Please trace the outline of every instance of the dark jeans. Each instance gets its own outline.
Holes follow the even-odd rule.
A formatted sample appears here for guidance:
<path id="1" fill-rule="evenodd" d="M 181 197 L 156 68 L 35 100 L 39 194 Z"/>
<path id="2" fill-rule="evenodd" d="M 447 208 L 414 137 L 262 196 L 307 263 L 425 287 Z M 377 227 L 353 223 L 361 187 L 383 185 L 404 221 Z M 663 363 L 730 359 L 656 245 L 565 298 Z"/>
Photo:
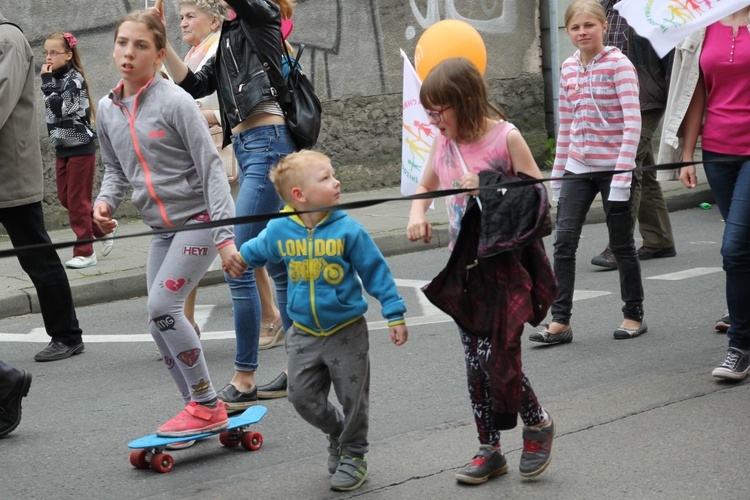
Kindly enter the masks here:
<path id="1" fill-rule="evenodd" d="M 625 318 L 636 321 L 641 321 L 643 317 L 643 291 L 640 266 L 635 247 L 633 233 L 632 194 L 638 181 L 634 178 L 629 202 L 608 202 L 611 178 L 596 179 L 578 178 L 577 179 L 563 181 L 557 208 L 556 233 L 554 248 L 554 271 L 558 281 L 559 289 L 556 299 L 551 309 L 553 321 L 566 325 L 570 324 L 575 278 L 576 254 L 583 225 L 588 211 L 597 194 L 601 192 L 609 235 L 610 246 L 617 261 L 620 280 L 621 298 L 625 304 L 622 309 Z M 573 174 L 565 173 L 564 178 Z"/>
<path id="2" fill-rule="evenodd" d="M 56 251 L 50 247 L 35 252 L 18 255 L 18 259 L 22 268 L 29 276 L 35 286 L 46 331 L 53 341 L 62 342 L 69 345 L 76 345 L 82 341 L 81 332 L 74 307 L 68 278 Z M 20 206 L 0 209 L 0 223 L 5 227 L 14 248 L 22 246 L 52 243 L 45 229 L 41 202 Z"/>
<path id="3" fill-rule="evenodd" d="M 705 173 L 719 209 L 726 223 L 723 236 L 721 251 L 723 259 L 723 268 L 726 274 L 726 296 L 730 319 L 730 327 L 727 333 L 730 348 L 750 349 L 750 158 L 729 163 L 716 163 L 716 161 L 731 156 L 704 150 L 703 155 Z"/>

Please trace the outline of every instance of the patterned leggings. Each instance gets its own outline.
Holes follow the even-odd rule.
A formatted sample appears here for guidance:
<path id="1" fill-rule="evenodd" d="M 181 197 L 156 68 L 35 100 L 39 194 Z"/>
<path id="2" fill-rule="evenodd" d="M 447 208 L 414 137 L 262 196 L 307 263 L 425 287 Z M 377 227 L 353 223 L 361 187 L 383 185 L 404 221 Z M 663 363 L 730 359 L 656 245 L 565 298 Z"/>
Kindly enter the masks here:
<path id="1" fill-rule="evenodd" d="M 490 380 L 487 367 L 491 350 L 491 344 L 489 340 L 470 334 L 459 328 L 460 337 L 463 345 L 467 370 L 468 387 L 480 444 L 488 444 L 498 447 L 500 442 L 500 432 L 495 426 L 491 404 L 490 387 Z M 544 420 L 544 412 L 538 401 L 527 377 L 524 375 L 522 381 L 522 390 L 520 416 L 525 426 L 536 426 Z"/>

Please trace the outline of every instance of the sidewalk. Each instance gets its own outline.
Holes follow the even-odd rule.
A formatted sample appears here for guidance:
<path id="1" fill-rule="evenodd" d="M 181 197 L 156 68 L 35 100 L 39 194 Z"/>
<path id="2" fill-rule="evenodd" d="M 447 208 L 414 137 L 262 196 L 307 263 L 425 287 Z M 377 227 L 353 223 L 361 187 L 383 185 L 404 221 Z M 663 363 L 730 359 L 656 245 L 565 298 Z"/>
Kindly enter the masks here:
<path id="1" fill-rule="evenodd" d="M 76 306 L 84 306 L 146 295 L 145 270 L 150 237 L 117 239 L 112 254 L 106 257 L 98 256 L 98 265 L 79 270 L 66 269 Z M 436 200 L 435 209 L 427 214 L 434 227 L 434 237 L 429 245 L 409 242 L 404 234 L 411 202 L 403 201 L 385 203 L 366 208 L 351 210 L 347 212 L 365 226 L 381 250 L 386 256 L 447 246 L 447 214 L 442 200 Z M 40 312 L 35 289 L 15 258 L 0 259 L 0 318 Z M 702 167 L 698 165 L 698 176 L 701 183 L 694 189 L 687 191 L 678 180 L 666 180 L 661 183 L 670 212 L 696 207 L 703 202 L 713 203 L 713 197 L 706 182 Z M 402 196 L 398 187 L 347 194 L 345 185 L 342 203 L 366 199 L 396 198 Z M 138 220 L 123 220 L 117 237 L 148 231 L 148 227 Z M 202 281 L 202 285 L 221 283 L 225 279 L 216 261 Z M 586 223 L 601 223 L 605 221 L 600 199 L 596 200 L 589 213 Z M 50 236 L 53 242 L 71 241 L 75 235 L 68 229 L 50 231 Z M 62 262 L 72 257 L 72 250 L 67 248 L 58 251 Z M 7 238 L 0 245 L 0 250 L 13 248 Z"/>

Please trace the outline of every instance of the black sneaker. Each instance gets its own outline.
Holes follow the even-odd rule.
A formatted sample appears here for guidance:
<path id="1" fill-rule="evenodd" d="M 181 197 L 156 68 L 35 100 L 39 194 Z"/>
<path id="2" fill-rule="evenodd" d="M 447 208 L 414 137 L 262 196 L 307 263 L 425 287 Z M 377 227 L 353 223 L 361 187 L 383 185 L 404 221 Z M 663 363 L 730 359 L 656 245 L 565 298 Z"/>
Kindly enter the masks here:
<path id="1" fill-rule="evenodd" d="M 269 383 L 264 385 L 258 386 L 257 391 L 257 395 L 258 399 L 269 399 L 282 398 L 287 396 L 287 376 L 286 372 L 283 372 Z"/>
<path id="2" fill-rule="evenodd" d="M 743 380 L 747 375 L 750 370 L 750 356 L 735 348 L 729 347 L 723 364 L 713 370 L 712 375 L 717 378 L 732 380 Z"/>
<path id="3" fill-rule="evenodd" d="M 611 250 L 607 247 L 601 254 L 596 256 L 591 260 L 591 264 L 597 266 L 606 268 L 612 270 L 616 270 L 618 267 L 616 259 L 614 255 Z"/>
<path id="4" fill-rule="evenodd" d="M 716 321 L 715 328 L 718 332 L 724 333 L 728 330 L 730 326 L 730 322 L 729 313 L 727 312 L 723 317 Z"/>
<path id="5" fill-rule="evenodd" d="M 77 344 L 72 346 L 65 344 L 61 342 L 51 341 L 45 348 L 34 356 L 34 360 L 38 362 L 45 362 L 65 359 L 77 354 L 84 352 L 84 346 L 83 341 Z"/>
<path id="6" fill-rule="evenodd" d="M 466 484 L 482 484 L 486 482 L 491 478 L 504 474 L 508 471 L 508 466 L 505 457 L 496 449 L 491 445 L 481 445 L 478 452 L 474 457 L 471 463 L 456 473 L 455 477 L 458 482 Z"/>
<path id="7" fill-rule="evenodd" d="M 548 466 L 551 460 L 551 451 L 556 429 L 552 417 L 548 414 L 549 421 L 548 425 L 531 427 L 524 426 L 522 434 L 523 438 L 524 448 L 521 456 L 519 469 L 522 476 L 527 477 L 535 477 L 542 473 Z"/>
<path id="8" fill-rule="evenodd" d="M 327 435 L 329 443 L 328 451 L 329 455 L 327 464 L 328 470 L 330 474 L 334 474 L 338 467 L 341 457 L 341 452 L 339 443 L 338 438 L 332 435 Z"/>
<path id="9" fill-rule="evenodd" d="M 228 384 L 217 393 L 218 398 L 224 402 L 226 407 L 227 412 L 235 412 L 244 410 L 258 403 L 257 391 L 257 387 L 254 387 L 251 391 L 245 392 L 239 392 L 232 384 Z"/>

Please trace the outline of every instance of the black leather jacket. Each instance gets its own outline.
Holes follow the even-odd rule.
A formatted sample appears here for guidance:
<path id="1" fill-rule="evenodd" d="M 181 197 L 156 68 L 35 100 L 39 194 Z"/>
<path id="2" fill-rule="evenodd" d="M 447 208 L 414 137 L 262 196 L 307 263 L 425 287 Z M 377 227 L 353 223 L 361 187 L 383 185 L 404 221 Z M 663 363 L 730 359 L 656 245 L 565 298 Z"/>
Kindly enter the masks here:
<path id="1" fill-rule="evenodd" d="M 179 85 L 195 98 L 200 98 L 217 91 L 224 132 L 223 147 L 230 143 L 231 129 L 245 120 L 256 105 L 265 100 L 277 99 L 284 109 L 288 100 L 288 93 L 281 71 L 281 19 L 279 6 L 271 0 L 227 0 L 238 16 L 234 19 L 223 23 L 218 49 L 215 56 L 207 61 L 197 73 L 190 72 Z M 253 39 L 249 41 L 246 33 Z"/>

